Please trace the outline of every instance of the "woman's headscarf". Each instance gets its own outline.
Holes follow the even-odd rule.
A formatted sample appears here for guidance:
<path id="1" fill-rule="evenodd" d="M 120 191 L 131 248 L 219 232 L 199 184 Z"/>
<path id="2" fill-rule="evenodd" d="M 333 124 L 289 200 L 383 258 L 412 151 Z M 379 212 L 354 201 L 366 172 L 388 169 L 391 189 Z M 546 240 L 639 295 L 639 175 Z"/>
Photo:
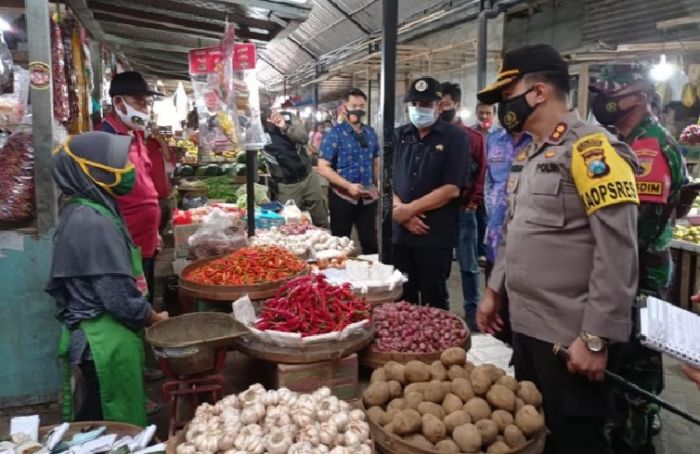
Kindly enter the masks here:
<path id="1" fill-rule="evenodd" d="M 63 209 L 54 238 L 54 251 L 49 291 L 59 278 L 95 276 L 108 274 L 115 275 L 132 275 L 132 267 L 129 247 L 131 243 L 130 237 L 117 227 L 114 220 L 99 213 L 92 207 L 76 203 L 68 203 Z M 129 164 L 128 159 L 131 137 L 110 134 L 103 132 L 89 132 L 71 138 L 54 152 L 52 159 L 52 173 L 54 180 L 65 196 L 69 198 L 85 198 L 104 206 L 126 227 L 113 197 L 99 186 L 96 181 L 109 185 L 115 181 L 116 173 L 89 165 L 89 161 L 120 171 Z M 78 161 L 84 159 L 82 167 Z"/>

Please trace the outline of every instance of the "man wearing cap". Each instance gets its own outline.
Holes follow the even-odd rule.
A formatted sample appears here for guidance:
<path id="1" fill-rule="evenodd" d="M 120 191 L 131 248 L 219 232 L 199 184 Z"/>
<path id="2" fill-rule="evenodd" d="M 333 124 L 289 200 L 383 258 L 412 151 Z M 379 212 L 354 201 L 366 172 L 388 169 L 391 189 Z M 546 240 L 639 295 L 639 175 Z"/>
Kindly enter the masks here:
<path id="1" fill-rule="evenodd" d="M 500 246 L 484 298 L 479 307 L 478 323 L 483 332 L 493 333 L 500 330 L 503 322 L 498 315 L 501 293 L 507 288 L 513 337 L 514 366 L 517 380 L 532 380 L 542 392 L 546 424 L 550 432 L 545 453 L 610 453 L 610 444 L 604 433 L 608 407 L 608 390 L 602 382 L 608 361 L 608 344 L 628 341 L 631 328 L 631 308 L 637 289 L 637 197 L 635 181 L 637 161 L 632 151 L 601 127 L 586 123 L 566 105 L 569 83 L 568 66 L 555 49 L 546 45 L 531 45 L 506 53 L 497 81 L 477 94 L 481 102 L 499 103 L 498 114 L 501 125 L 513 134 L 525 130 L 533 137 L 533 143 L 515 157 L 507 185 L 509 203 L 504 238 Z M 569 356 L 567 360 L 553 354 L 554 344 L 566 346 Z"/>
<path id="2" fill-rule="evenodd" d="M 414 81 L 406 98 L 411 123 L 395 129 L 393 217 L 393 261 L 395 266 L 409 277 L 404 289 L 404 298 L 411 303 L 449 309 L 446 281 L 449 276 L 453 249 L 457 245 L 458 227 L 459 197 L 462 189 L 468 187 L 471 182 L 471 157 L 468 134 L 440 118 L 442 93 L 440 83 L 435 79 L 425 77 Z"/>
<path id="3" fill-rule="evenodd" d="M 675 222 L 675 209 L 680 200 L 682 186 L 687 180 L 687 172 L 684 158 L 678 145 L 651 112 L 651 103 L 655 94 L 654 84 L 648 78 L 648 69 L 638 64 L 613 64 L 602 67 L 597 83 L 589 87 L 596 95 L 592 103 L 592 113 L 603 126 L 614 127 L 623 141 L 629 144 L 638 157 L 643 171 L 637 175 L 637 190 L 640 199 L 638 225 L 639 257 L 639 291 L 641 295 L 666 298 L 672 271 L 670 244 L 673 234 L 672 229 Z M 653 453 L 652 433 L 660 428 L 659 408 L 636 395 L 615 390 L 616 418 L 612 434 L 613 448 L 620 453 Z M 622 376 L 645 389 L 659 395 L 664 385 L 662 355 L 641 345 L 633 335 L 629 343 L 622 344 L 615 367 Z"/>
<path id="4" fill-rule="evenodd" d="M 132 192 L 125 196 L 117 197 L 117 202 L 134 242 L 141 250 L 145 277 L 148 283 L 150 301 L 153 297 L 154 261 L 158 245 L 158 232 L 161 215 L 157 191 L 150 176 L 152 165 L 145 142 L 144 132 L 149 119 L 149 101 L 152 96 L 162 96 L 158 93 L 151 90 L 142 75 L 136 72 L 124 72 L 115 75 L 111 83 L 109 93 L 112 99 L 112 108 L 110 113 L 105 116 L 103 123 L 96 128 L 105 132 L 122 135 L 129 135 L 133 137 L 129 154 L 129 159 L 136 169 L 136 180 Z"/>

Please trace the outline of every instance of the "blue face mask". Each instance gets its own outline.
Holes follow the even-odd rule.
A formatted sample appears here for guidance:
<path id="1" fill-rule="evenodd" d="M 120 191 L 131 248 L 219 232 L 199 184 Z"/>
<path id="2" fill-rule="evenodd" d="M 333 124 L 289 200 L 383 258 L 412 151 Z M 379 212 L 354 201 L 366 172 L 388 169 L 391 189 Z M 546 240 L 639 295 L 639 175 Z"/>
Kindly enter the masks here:
<path id="1" fill-rule="evenodd" d="M 420 128 L 427 128 L 433 125 L 437 120 L 437 113 L 435 108 L 430 108 L 414 106 L 410 105 L 408 108 L 409 118 L 411 122 L 415 127 Z"/>

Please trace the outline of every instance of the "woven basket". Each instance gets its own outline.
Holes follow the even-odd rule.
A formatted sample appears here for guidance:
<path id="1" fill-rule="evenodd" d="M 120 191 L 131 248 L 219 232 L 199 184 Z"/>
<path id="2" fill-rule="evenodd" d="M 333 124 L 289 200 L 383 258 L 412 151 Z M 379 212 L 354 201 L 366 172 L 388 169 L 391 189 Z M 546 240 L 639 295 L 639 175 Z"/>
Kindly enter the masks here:
<path id="1" fill-rule="evenodd" d="M 152 345 L 156 355 L 167 360 L 172 371 L 178 375 L 189 375 L 207 372 L 214 370 L 217 352 L 222 349 L 227 349 L 235 338 L 249 333 L 248 329 L 228 314 L 213 312 L 199 312 L 174 317 L 151 326 L 146 331 L 146 339 Z"/>

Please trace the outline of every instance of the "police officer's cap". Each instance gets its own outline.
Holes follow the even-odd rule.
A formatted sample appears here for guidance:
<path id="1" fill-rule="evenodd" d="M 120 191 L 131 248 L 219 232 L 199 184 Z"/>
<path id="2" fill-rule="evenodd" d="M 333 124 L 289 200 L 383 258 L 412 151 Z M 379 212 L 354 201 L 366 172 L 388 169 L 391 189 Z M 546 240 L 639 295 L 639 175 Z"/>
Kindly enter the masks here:
<path id="1" fill-rule="evenodd" d="M 525 46 L 506 53 L 503 59 L 502 65 L 497 76 L 497 80 L 480 91 L 477 95 L 479 101 L 488 104 L 495 104 L 501 100 L 501 91 L 508 85 L 523 76 L 527 74 L 544 72 L 564 74 L 568 76 L 568 65 L 555 48 L 548 45 L 542 44 Z"/>
<path id="2" fill-rule="evenodd" d="M 127 71 L 115 75 L 110 84 L 109 95 L 112 97 L 123 95 L 134 96 L 163 96 L 161 93 L 151 90 L 146 81 L 140 73 L 133 71 Z"/>
<path id="3" fill-rule="evenodd" d="M 441 100 L 442 98 L 441 84 L 435 79 L 427 77 L 417 79 L 411 83 L 411 87 L 407 96 L 405 97 L 404 102 L 432 102 Z"/>

